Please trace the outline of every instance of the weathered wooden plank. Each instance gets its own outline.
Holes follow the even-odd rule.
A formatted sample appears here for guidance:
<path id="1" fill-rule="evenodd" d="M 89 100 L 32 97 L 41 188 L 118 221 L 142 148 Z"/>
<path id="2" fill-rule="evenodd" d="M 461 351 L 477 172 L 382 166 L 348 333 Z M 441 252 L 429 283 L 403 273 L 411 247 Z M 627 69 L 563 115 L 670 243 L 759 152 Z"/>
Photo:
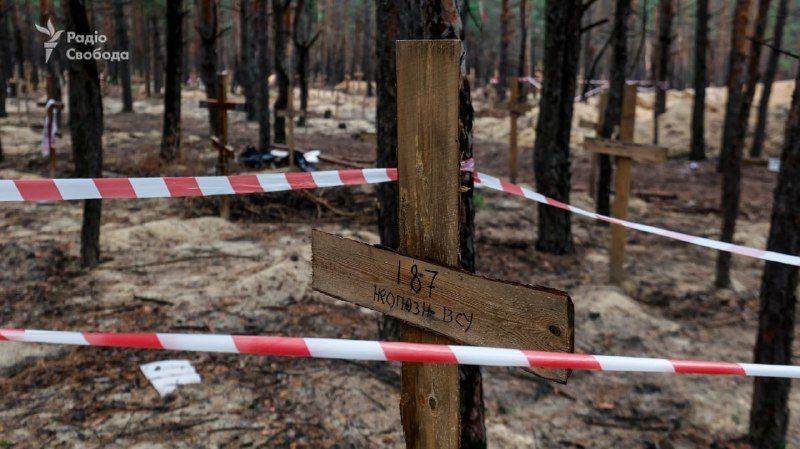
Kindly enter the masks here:
<path id="1" fill-rule="evenodd" d="M 584 145 L 585 150 L 590 152 L 630 158 L 635 160 L 656 161 L 662 161 L 666 160 L 668 153 L 668 149 L 664 147 L 652 145 L 617 141 L 608 139 L 594 138 L 585 138 Z"/>
<path id="2" fill-rule="evenodd" d="M 404 254 L 453 266 L 459 264 L 459 168 L 458 125 L 461 42 L 456 40 L 419 40 L 415 41 L 398 41 L 396 46 L 399 198 L 399 251 Z M 454 449 L 460 447 L 460 392 L 457 366 L 404 363 L 401 369 L 401 419 L 407 448 L 431 448 Z M 446 343 L 450 341 L 439 335 L 401 322 L 401 340 L 426 343 Z"/>
<path id="3" fill-rule="evenodd" d="M 334 297 L 393 316 L 401 320 L 444 335 L 458 342 L 480 346 L 489 346 L 548 351 L 573 352 L 573 304 L 566 293 L 549 288 L 495 280 L 438 264 L 401 255 L 392 251 L 319 231 L 315 229 L 312 233 L 313 271 L 312 288 Z M 565 370 L 536 370 L 540 375 L 556 381 L 565 381 L 568 374 Z"/>

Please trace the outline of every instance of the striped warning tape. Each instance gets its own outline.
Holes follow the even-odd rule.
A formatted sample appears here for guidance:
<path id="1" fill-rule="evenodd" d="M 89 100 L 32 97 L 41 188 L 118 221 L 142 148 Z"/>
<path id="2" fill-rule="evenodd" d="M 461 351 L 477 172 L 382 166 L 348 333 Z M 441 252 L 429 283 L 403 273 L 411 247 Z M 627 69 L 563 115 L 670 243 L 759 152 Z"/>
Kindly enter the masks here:
<path id="1" fill-rule="evenodd" d="M 214 334 L 129 333 L 97 333 L 39 330 L 0 329 L 0 341 L 127 348 L 153 349 L 179 351 L 212 352 L 335 359 L 456 364 L 515 367 L 528 367 L 606 371 L 749 376 L 760 377 L 800 378 L 800 366 L 770 365 L 726 362 L 611 356 L 533 351 L 502 348 L 339 339 L 283 337 L 277 336 L 245 336 Z"/>
<path id="2" fill-rule="evenodd" d="M 392 168 L 382 169 L 356 169 L 310 172 L 299 172 L 221 176 L 175 177 L 67 179 L 0 180 L 0 202 L 27 201 L 48 201 L 71 200 L 184 197 L 247 194 L 351 185 L 383 183 L 397 180 L 397 170 Z"/>
<path id="3" fill-rule="evenodd" d="M 800 257 L 796 256 L 753 248 L 691 235 L 619 219 L 591 212 L 553 199 L 531 190 L 482 173 L 475 173 L 476 184 L 492 189 L 508 193 L 565 210 L 586 217 L 618 225 L 639 231 L 662 236 L 721 251 L 725 251 L 749 257 L 791 265 L 800 266 Z"/>
<path id="4" fill-rule="evenodd" d="M 135 178 L 55 179 L 0 180 L 0 202 L 25 201 L 44 201 L 101 199 L 182 197 L 245 194 L 365 184 L 372 184 L 398 181 L 397 168 L 377 168 L 324 171 L 307 173 L 300 172 L 220 176 Z M 462 171 L 474 172 L 477 185 L 523 197 L 569 211 L 579 215 L 641 231 L 721 251 L 725 251 L 749 257 L 791 265 L 800 266 L 800 257 L 723 242 L 623 220 L 594 213 L 550 198 L 531 190 L 486 174 L 474 171 L 474 159 L 462 161 Z"/>

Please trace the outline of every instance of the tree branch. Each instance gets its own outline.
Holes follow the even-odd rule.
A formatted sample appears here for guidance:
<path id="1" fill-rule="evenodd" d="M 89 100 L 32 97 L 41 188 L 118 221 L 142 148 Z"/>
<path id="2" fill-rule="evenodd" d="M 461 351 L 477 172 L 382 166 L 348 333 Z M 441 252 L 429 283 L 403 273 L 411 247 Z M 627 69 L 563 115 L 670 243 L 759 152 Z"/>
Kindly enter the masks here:
<path id="1" fill-rule="evenodd" d="M 747 39 L 756 44 L 765 46 L 780 54 L 796 59 L 800 60 L 800 55 L 795 54 L 784 50 L 769 43 L 765 41 L 761 41 L 749 36 L 748 35 Z"/>
<path id="2" fill-rule="evenodd" d="M 580 34 L 582 34 L 594 28 L 609 22 L 609 18 L 605 18 L 590 24 L 580 29 Z"/>

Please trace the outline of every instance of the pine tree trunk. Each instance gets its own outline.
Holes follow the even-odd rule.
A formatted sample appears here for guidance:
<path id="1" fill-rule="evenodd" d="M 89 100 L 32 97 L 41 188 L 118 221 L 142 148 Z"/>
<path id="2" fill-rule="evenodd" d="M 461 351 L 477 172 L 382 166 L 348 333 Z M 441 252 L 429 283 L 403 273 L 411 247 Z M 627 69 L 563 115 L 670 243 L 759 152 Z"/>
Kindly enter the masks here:
<path id="1" fill-rule="evenodd" d="M 166 57 L 163 131 L 160 154 L 161 158 L 168 162 L 173 161 L 180 157 L 181 147 L 181 88 L 183 52 L 183 21 L 182 0 L 167 0 L 166 7 L 167 30 L 166 49 L 167 57 Z"/>
<path id="2" fill-rule="evenodd" d="M 519 25 L 520 31 L 518 60 L 516 73 L 518 78 L 522 78 L 526 76 L 527 56 L 528 52 L 527 45 L 528 41 L 527 28 L 527 21 L 528 17 L 527 8 L 527 0 L 520 0 L 519 7 Z M 514 101 L 521 102 L 525 100 L 527 91 L 526 87 L 528 83 L 522 83 L 518 81 L 519 85 L 519 97 L 511 100 Z"/>
<path id="3" fill-rule="evenodd" d="M 793 357 L 792 347 L 795 323 L 796 293 L 798 285 L 798 267 L 774 262 L 766 262 L 763 274 L 760 295 L 759 326 L 754 354 L 754 363 L 792 365 Z M 800 69 L 797 75 L 791 108 L 787 121 L 785 140 L 781 158 L 781 169 L 775 191 L 769 239 L 767 250 L 788 254 L 800 254 Z M 791 386 L 790 379 L 756 378 L 754 382 L 749 434 L 755 449 L 781 449 L 787 447 L 786 436 L 789 418 L 788 400 Z"/>
<path id="4" fill-rule="evenodd" d="M 581 4 L 579 0 L 549 0 L 547 4 L 546 14 L 543 80 L 534 148 L 534 168 L 537 191 L 562 202 L 569 202 L 571 173 L 569 148 L 574 99 L 580 56 Z M 539 205 L 538 237 L 536 245 L 537 250 L 550 253 L 561 254 L 573 252 L 570 213 L 548 205 Z"/>
<path id="5" fill-rule="evenodd" d="M 69 119 L 73 156 L 75 167 L 75 176 L 79 178 L 93 178 L 102 177 L 102 152 L 103 112 L 97 63 L 93 58 L 80 60 L 69 60 L 68 66 L 69 86 Z M 81 236 L 81 267 L 91 267 L 97 265 L 100 255 L 101 199 L 85 200 Z M 79 34 L 89 35 L 93 31 L 89 24 L 85 8 L 81 0 L 68 0 L 63 3 L 66 28 Z M 84 44 L 75 44 L 78 51 L 93 51 L 93 46 Z"/>
<path id="6" fill-rule="evenodd" d="M 152 75 L 155 94 L 160 95 L 163 87 L 164 71 L 159 22 L 156 14 L 152 14 L 149 19 L 151 32 L 152 64 Z M 152 5 L 153 8 L 158 8 L 158 5 Z"/>
<path id="7" fill-rule="evenodd" d="M 150 65 L 151 67 L 151 43 L 148 37 L 152 32 L 145 10 L 145 7 L 152 7 L 152 5 L 146 6 L 140 3 L 138 16 L 140 23 L 140 27 L 143 31 L 143 35 L 138 37 L 142 40 L 141 46 L 142 54 L 141 53 L 142 62 L 141 67 L 145 85 L 145 94 L 147 98 L 152 98 L 152 83 Z"/>
<path id="8" fill-rule="evenodd" d="M 658 33 L 658 40 L 653 62 L 653 80 L 655 92 L 654 112 L 654 125 L 653 140 L 654 144 L 658 144 L 659 131 L 658 122 L 659 116 L 666 112 L 666 95 L 667 91 L 664 85 L 668 80 L 668 72 L 670 56 L 670 45 L 672 38 L 672 20 L 674 12 L 673 0 L 659 0 Z"/>
<path id="9" fill-rule="evenodd" d="M 205 87 L 206 98 L 215 99 L 219 98 L 217 74 L 218 70 L 217 65 L 218 58 L 216 46 L 218 31 L 217 11 L 218 7 L 216 0 L 200 0 L 199 6 L 197 31 L 200 44 L 200 55 L 199 60 L 200 76 Z M 208 107 L 209 128 L 212 135 L 219 136 L 219 115 L 225 111 Z"/>
<path id="10" fill-rule="evenodd" d="M 610 79 L 607 104 L 598 137 L 611 138 L 615 130 L 619 128 L 621 119 L 622 100 L 626 74 L 627 54 L 627 24 L 631 9 L 631 0 L 617 0 L 615 9 L 612 36 L 613 53 L 610 74 Z M 612 159 L 606 155 L 599 155 L 599 164 L 600 170 L 598 179 L 597 196 L 597 213 L 610 216 L 610 205 L 611 183 L 613 172 Z"/>
<path id="11" fill-rule="evenodd" d="M 721 161 L 723 165 L 723 184 L 722 199 L 723 221 L 720 239 L 725 242 L 732 242 L 734 237 L 736 221 L 739 209 L 740 191 L 741 163 L 746 132 L 748 127 L 749 116 L 758 80 L 758 68 L 761 52 L 761 45 L 751 44 L 749 54 L 742 63 L 747 63 L 747 70 L 744 76 L 744 86 L 740 98 L 740 103 L 732 126 L 730 143 L 727 149 L 727 157 Z M 727 288 L 731 286 L 730 273 L 731 259 L 732 255 L 728 252 L 718 252 L 715 286 L 719 288 Z M 765 32 L 770 0 L 758 0 L 758 15 L 756 19 L 753 35 L 753 39 L 758 42 L 762 42 Z"/>
<path id="12" fill-rule="evenodd" d="M 23 38 L 21 24 L 21 8 L 20 4 L 12 3 L 13 7 L 13 30 L 15 45 L 15 57 L 18 64 L 17 67 L 17 78 L 21 80 L 25 78 L 25 69 L 24 65 L 27 53 L 25 40 Z"/>
<path id="13" fill-rule="evenodd" d="M 300 110 L 302 113 L 297 121 L 298 126 L 306 126 L 307 121 L 306 114 L 308 109 L 309 89 L 309 82 L 310 50 L 320 34 L 317 33 L 312 36 L 312 23 L 314 19 L 314 2 L 306 3 L 306 0 L 297 0 L 295 8 L 295 16 L 293 30 L 293 38 L 295 51 L 296 67 L 296 73 L 300 91 Z"/>
<path id="14" fill-rule="evenodd" d="M 7 21 L 10 8 L 3 0 L 0 0 L 0 67 L 0 95 L 0 117 L 7 117 L 6 106 L 6 100 L 9 71 L 13 69 L 12 55 L 9 49 L 8 43 L 9 41 Z"/>
<path id="15" fill-rule="evenodd" d="M 268 0 L 253 0 L 257 3 L 256 38 L 257 51 L 256 58 L 257 67 L 256 76 L 254 82 L 257 94 L 256 113 L 257 120 L 259 124 L 259 132 L 258 149 L 262 152 L 268 152 L 270 147 L 271 142 L 269 92 L 269 84 L 268 79 L 270 71 L 268 31 L 268 11 L 269 7 Z"/>
<path id="16" fill-rule="evenodd" d="M 117 51 L 130 53 L 127 29 L 127 19 L 125 15 L 124 8 L 125 0 L 114 0 L 115 36 L 117 47 Z M 121 59 L 118 64 L 122 91 L 122 112 L 133 112 L 133 104 L 131 82 L 131 72 L 130 61 L 127 59 Z"/>
<path id="17" fill-rule="evenodd" d="M 397 168 L 397 117 L 395 41 L 401 38 L 400 29 L 400 7 L 396 0 L 377 0 L 375 13 L 376 25 L 376 39 L 377 79 L 376 128 L 377 150 L 376 166 L 380 168 Z M 383 183 L 376 186 L 378 199 L 378 228 L 381 244 L 396 251 L 399 246 L 398 213 L 398 183 Z M 399 323 L 397 319 L 384 314 L 378 328 L 381 340 L 398 340 L 400 336 Z"/>
<path id="18" fill-rule="evenodd" d="M 509 63 L 508 62 L 508 49 L 511 39 L 511 21 L 510 0 L 501 0 L 500 29 L 500 37 L 498 75 L 498 80 L 496 85 L 497 99 L 502 100 L 506 98 L 506 93 L 508 86 Z"/>
<path id="19" fill-rule="evenodd" d="M 286 130 L 285 117 L 279 115 L 279 111 L 286 111 L 288 103 L 289 77 L 286 67 L 286 49 L 288 34 L 285 24 L 287 9 L 290 0 L 272 0 L 273 12 L 274 54 L 274 64 L 277 77 L 278 87 L 278 95 L 274 104 L 274 117 L 273 122 L 274 132 L 274 138 L 276 143 L 286 143 Z"/>
<path id="20" fill-rule="evenodd" d="M 373 58 L 372 49 L 372 44 L 374 41 L 371 34 L 373 29 L 371 18 L 371 6 L 372 2 L 365 2 L 363 7 L 364 15 L 363 19 L 364 27 L 364 38 L 362 39 L 361 58 L 361 63 L 367 98 L 374 95 L 372 83 L 373 72 L 372 65 Z"/>
<path id="21" fill-rule="evenodd" d="M 694 70 L 694 89 L 695 93 L 693 106 L 690 159 L 694 161 L 698 161 L 706 159 L 705 138 L 705 91 L 708 84 L 707 73 L 707 59 L 706 54 L 708 43 L 709 17 L 709 9 L 708 0 L 696 0 L 696 8 Z"/>
<path id="22" fill-rule="evenodd" d="M 778 50 L 782 47 L 783 37 L 783 31 L 788 13 L 787 8 L 788 4 L 788 0 L 780 0 L 775 21 L 775 28 L 772 43 L 774 47 L 770 52 L 769 59 L 763 77 L 763 88 L 759 104 L 758 113 L 758 118 L 754 134 L 753 142 L 750 151 L 750 157 L 757 158 L 761 156 L 766 136 L 766 131 L 769 107 L 769 101 L 771 94 L 772 87 L 777 71 L 780 54 Z"/>

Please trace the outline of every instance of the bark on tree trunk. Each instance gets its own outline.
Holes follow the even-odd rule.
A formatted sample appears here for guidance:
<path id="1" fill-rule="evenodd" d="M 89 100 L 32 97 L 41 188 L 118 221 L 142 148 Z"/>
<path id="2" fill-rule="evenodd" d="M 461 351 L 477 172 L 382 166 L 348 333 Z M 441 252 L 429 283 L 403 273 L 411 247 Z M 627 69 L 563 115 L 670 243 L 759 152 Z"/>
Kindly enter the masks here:
<path id="1" fill-rule="evenodd" d="M 167 32 L 166 49 L 167 53 L 165 74 L 164 115 L 162 139 L 160 153 L 161 158 L 169 163 L 180 157 L 181 147 L 181 130 L 180 126 L 181 114 L 181 92 L 183 40 L 183 21 L 182 0 L 167 0 L 166 6 Z"/>
<path id="2" fill-rule="evenodd" d="M 798 267 L 768 261 L 764 269 L 760 294 L 759 326 L 754 356 L 754 363 L 777 364 L 791 364 L 796 298 L 798 283 Z M 767 250 L 788 254 L 800 254 L 800 69 L 797 74 L 792 104 L 787 122 L 785 140 L 781 158 L 781 169 L 774 195 L 773 210 Z M 788 399 L 791 386 L 789 379 L 755 378 L 754 383 L 749 434 L 753 446 L 757 449 L 778 449 L 787 447 L 786 435 L 789 418 Z"/>
<path id="3" fill-rule="evenodd" d="M 8 74 L 13 68 L 12 56 L 8 44 L 8 33 L 7 20 L 9 8 L 2 0 L 0 0 L 0 65 L 3 65 L 0 69 L 0 117 L 7 117 L 6 106 L 6 99 L 8 79 Z"/>
<path id="4" fill-rule="evenodd" d="M 240 19 L 240 49 L 238 67 L 239 65 L 239 83 L 243 86 L 246 106 L 246 120 L 251 121 L 256 120 L 256 110 L 257 92 L 254 88 L 254 79 L 256 75 L 254 68 L 252 49 L 258 47 L 253 45 L 250 37 L 256 21 L 258 5 L 251 5 L 250 0 L 240 0 L 239 9 Z M 256 2 L 261 0 L 251 0 Z M 250 12 L 255 12 L 255 14 L 250 14 Z"/>
<path id="5" fill-rule="evenodd" d="M 614 24 L 612 32 L 612 39 L 613 51 L 607 104 L 598 137 L 611 138 L 615 130 L 619 128 L 621 119 L 622 99 L 625 82 L 627 58 L 627 24 L 631 9 L 631 0 L 617 0 L 614 16 Z M 597 213 L 610 216 L 610 203 L 611 183 L 613 172 L 612 159 L 606 155 L 598 155 L 600 169 L 597 190 Z"/>
<path id="6" fill-rule="evenodd" d="M 780 0 L 775 21 L 775 27 L 772 42 L 773 48 L 770 52 L 769 59 L 763 77 L 763 88 L 759 104 L 758 114 L 758 118 L 754 134 L 752 146 L 749 153 L 751 158 L 757 158 L 761 156 L 766 136 L 766 130 L 768 117 L 769 103 L 772 85 L 776 75 L 780 56 L 779 49 L 781 49 L 783 40 L 783 31 L 788 13 L 787 8 L 788 4 L 788 0 Z"/>
<path id="7" fill-rule="evenodd" d="M 117 47 L 117 51 L 130 53 L 130 48 L 127 29 L 127 19 L 125 15 L 124 8 L 125 0 L 114 0 L 115 36 Z M 130 61 L 127 59 L 121 59 L 118 66 L 122 90 L 122 112 L 133 112 L 133 104 L 131 82 L 131 72 Z"/>
<path id="8" fill-rule="evenodd" d="M 401 38 L 400 29 L 400 6 L 396 0 L 377 0 L 375 13 L 376 27 L 377 88 L 376 111 L 377 167 L 382 168 L 397 167 L 397 121 L 396 76 L 395 41 Z M 378 229 L 382 245 L 397 250 L 399 245 L 398 216 L 398 183 L 383 183 L 377 185 L 378 207 Z M 398 340 L 400 335 L 398 320 L 385 314 L 379 324 L 379 332 L 381 340 Z"/>
<path id="9" fill-rule="evenodd" d="M 313 32 L 313 27 L 315 3 L 313 2 L 306 3 L 305 0 L 297 0 L 295 18 L 293 29 L 293 38 L 296 55 L 296 71 L 298 82 L 300 89 L 300 110 L 302 113 L 297 121 L 298 126 L 307 126 L 306 114 L 308 109 L 309 89 L 308 80 L 309 76 L 310 50 L 313 45 L 319 36 L 319 32 Z"/>
<path id="10" fill-rule="evenodd" d="M 528 38 L 527 31 L 527 21 L 528 17 L 527 10 L 527 0 L 520 0 L 519 7 L 519 25 L 520 31 L 518 60 L 516 73 L 518 78 L 522 78 L 526 76 L 527 47 Z M 527 83 L 520 83 L 518 80 L 519 86 L 519 97 L 511 100 L 521 102 L 527 97 Z"/>
<path id="11" fill-rule="evenodd" d="M 139 4 L 139 17 L 144 35 L 139 37 L 142 39 L 142 56 L 142 72 L 144 77 L 145 89 L 145 94 L 147 98 L 152 98 L 152 83 L 150 65 L 151 67 L 151 53 L 150 40 L 146 37 L 152 34 L 152 29 L 149 24 L 145 10 L 145 7 L 152 7 L 152 5 L 147 5 Z"/>
<path id="12" fill-rule="evenodd" d="M 102 150 L 103 116 L 99 77 L 96 60 L 91 59 L 70 60 L 68 64 L 69 86 L 69 121 L 76 178 L 96 178 L 102 176 Z M 99 262 L 100 246 L 101 200 L 85 200 L 81 238 L 81 267 L 93 267 Z M 79 34 L 87 35 L 92 33 L 82 0 L 68 0 L 63 3 L 66 28 Z M 84 44 L 75 44 L 79 51 L 93 51 L 93 46 Z"/>
<path id="13" fill-rule="evenodd" d="M 257 94 L 256 114 L 259 125 L 259 134 L 258 149 L 262 152 L 268 152 L 271 142 L 269 95 L 269 84 L 268 79 L 270 71 L 268 31 L 268 0 L 252 0 L 258 3 L 257 10 L 256 30 L 257 52 L 257 67 L 256 76 L 254 81 Z"/>
<path id="14" fill-rule="evenodd" d="M 751 44 L 749 53 L 741 65 L 748 64 L 744 76 L 744 84 L 736 114 L 733 119 L 729 144 L 727 148 L 727 157 L 721 161 L 723 165 L 723 182 L 722 197 L 723 221 L 721 235 L 721 241 L 732 242 L 739 209 L 740 191 L 741 163 L 745 138 L 750 111 L 758 79 L 758 67 L 760 59 L 761 45 Z M 730 274 L 731 252 L 718 252 L 715 283 L 718 288 L 728 288 L 731 284 Z M 763 41 L 769 8 L 770 0 L 758 0 L 758 15 L 756 19 L 753 35 L 753 39 L 759 42 Z"/>
<path id="15" fill-rule="evenodd" d="M 218 56 L 216 46 L 218 31 L 217 11 L 218 7 L 216 0 L 201 0 L 199 5 L 197 31 L 200 42 L 200 75 L 205 87 L 206 98 L 219 99 L 217 74 L 218 70 L 217 65 Z M 219 114 L 226 113 L 222 110 L 208 107 L 209 128 L 212 135 L 219 136 Z"/>
<path id="16" fill-rule="evenodd" d="M 653 140 L 654 144 L 658 144 L 659 136 L 658 118 L 666 111 L 666 94 L 667 90 L 664 85 L 668 80 L 668 73 L 670 54 L 670 45 L 672 38 L 672 20 L 674 12 L 673 0 L 659 0 L 658 35 L 657 49 L 654 54 L 653 65 L 653 80 L 655 91 Z"/>
<path id="17" fill-rule="evenodd" d="M 149 19 L 152 39 L 151 45 L 152 51 L 152 75 L 155 94 L 160 96 L 163 86 L 164 69 L 160 33 L 160 26 L 157 14 L 152 14 Z M 157 5 L 153 5 L 153 8 L 157 8 Z"/>
<path id="18" fill-rule="evenodd" d="M 277 77 L 278 87 L 278 95 L 274 104 L 274 138 L 276 143 L 286 143 L 286 134 L 285 117 L 279 116 L 279 112 L 287 109 L 288 102 L 289 76 L 286 69 L 286 50 L 287 32 L 285 24 L 286 14 L 290 0 L 272 0 L 273 10 L 274 52 L 274 64 Z"/>
<path id="19" fill-rule="evenodd" d="M 693 106 L 690 159 L 694 161 L 699 161 L 706 159 L 705 140 L 705 92 L 707 84 L 707 60 L 706 53 L 708 42 L 709 18 L 709 9 L 708 0 L 696 0 L 696 7 L 694 71 L 694 88 L 695 94 Z"/>
<path id="20" fill-rule="evenodd" d="M 372 44 L 374 40 L 372 37 L 373 24 L 371 18 L 371 6 L 372 2 L 365 2 L 363 7 L 364 15 L 363 19 L 364 27 L 364 37 L 362 41 L 361 58 L 361 63 L 367 97 L 371 97 L 374 95 L 372 82 L 373 73 L 372 64 L 373 59 Z"/>
<path id="21" fill-rule="evenodd" d="M 542 88 L 534 149 L 534 168 L 537 191 L 563 202 L 569 202 L 571 173 L 570 168 L 569 147 L 573 108 L 580 53 L 581 4 L 580 0 L 549 0 L 546 5 L 544 64 Z M 573 252 L 570 213 L 548 205 L 539 205 L 538 239 L 536 245 L 537 250 L 557 254 Z"/>
<path id="22" fill-rule="evenodd" d="M 506 98 L 506 93 L 508 86 L 508 76 L 509 72 L 508 55 L 508 49 L 511 39 L 511 28 L 510 23 L 511 19 L 510 0 L 502 0 L 501 4 L 500 27 L 500 37 L 498 75 L 498 80 L 496 85 L 497 99 L 502 100 Z"/>

